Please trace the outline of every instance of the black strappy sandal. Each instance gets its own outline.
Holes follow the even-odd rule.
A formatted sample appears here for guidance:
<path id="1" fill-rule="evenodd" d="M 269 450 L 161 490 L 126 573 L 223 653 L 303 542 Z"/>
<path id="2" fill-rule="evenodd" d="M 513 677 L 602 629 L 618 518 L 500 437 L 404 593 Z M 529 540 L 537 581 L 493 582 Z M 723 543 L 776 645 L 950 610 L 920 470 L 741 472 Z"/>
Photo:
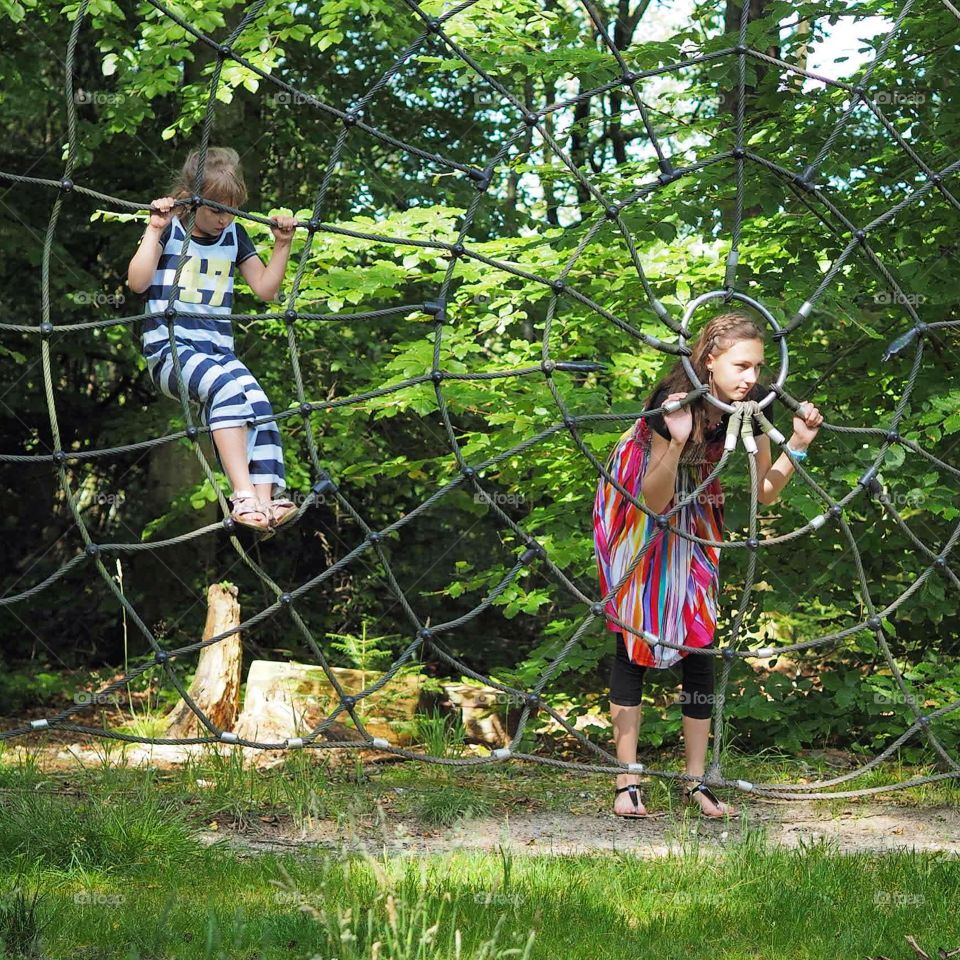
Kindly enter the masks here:
<path id="1" fill-rule="evenodd" d="M 639 810 L 640 802 L 640 796 L 639 785 L 634 783 L 626 786 L 615 789 L 615 797 L 624 791 L 628 791 L 635 810 Z M 616 813 L 615 811 L 614 815 L 622 818 L 645 818 L 651 815 L 648 813 Z"/>
<path id="2" fill-rule="evenodd" d="M 688 804 L 695 805 L 698 809 L 701 816 L 713 819 L 721 819 L 726 817 L 735 816 L 740 811 L 732 812 L 722 810 L 722 806 L 724 802 L 719 800 L 709 787 L 701 781 L 696 786 L 689 788 L 682 788 L 681 794 L 684 801 Z M 717 814 L 710 814 L 705 812 L 700 804 L 694 800 L 693 794 L 698 792 L 701 793 L 717 807 L 721 808 L 721 813 Z"/>

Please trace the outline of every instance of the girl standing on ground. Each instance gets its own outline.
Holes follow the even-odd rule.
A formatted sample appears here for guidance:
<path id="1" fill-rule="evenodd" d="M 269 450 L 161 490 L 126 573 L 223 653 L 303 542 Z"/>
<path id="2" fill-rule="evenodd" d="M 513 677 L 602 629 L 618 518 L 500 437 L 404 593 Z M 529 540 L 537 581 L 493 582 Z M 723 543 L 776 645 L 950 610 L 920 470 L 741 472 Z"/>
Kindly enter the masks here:
<path id="1" fill-rule="evenodd" d="M 190 399 L 202 404 L 200 421 L 211 430 L 218 461 L 232 484 L 232 518 L 239 523 L 265 532 L 295 517 L 295 503 L 280 495 L 286 486 L 280 434 L 273 418 L 249 426 L 248 421 L 274 417 L 271 405 L 254 376 L 234 354 L 233 325 L 224 315 L 232 314 L 234 273 L 237 266 L 252 291 L 265 302 L 277 297 L 290 251 L 296 219 L 284 215 L 273 218 L 274 249 L 268 265 L 264 265 L 244 228 L 231 214 L 203 205 L 198 207 L 174 304 L 174 337 L 182 374 Z M 174 212 L 175 201 L 193 196 L 200 151 L 194 150 L 187 158 L 169 196 L 153 200 L 149 223 L 128 268 L 128 285 L 134 292 L 145 294 L 148 317 L 143 324 L 142 349 L 153 382 L 164 395 L 180 400 L 165 314 L 187 226 Z M 212 147 L 207 150 L 201 197 L 238 209 L 246 200 L 247 194 L 238 154 L 234 149 Z"/>
<path id="2" fill-rule="evenodd" d="M 602 597 L 618 584 L 644 545 L 653 540 L 640 562 L 606 605 L 606 612 L 638 631 L 646 631 L 666 641 L 700 648 L 712 645 L 716 626 L 719 549 L 668 534 L 601 477 L 598 485 L 593 512 L 595 548 Z M 729 416 L 702 398 L 673 412 L 640 419 L 621 436 L 607 462 L 605 471 L 657 516 L 665 513 L 704 481 L 722 455 Z M 645 640 L 607 621 L 607 627 L 615 633 L 617 646 L 610 677 L 611 713 L 617 757 L 622 763 L 636 763 L 642 681 L 646 669 L 682 666 L 681 706 L 686 773 L 701 778 L 704 773 L 714 685 L 713 655 L 691 654 Z M 746 315 L 731 312 L 712 319 L 692 346 L 690 361 L 701 382 L 722 402 L 761 400 L 767 392 L 757 382 L 763 362 L 763 331 Z M 723 492 L 717 477 L 695 498 L 669 519 L 670 527 L 714 542 L 723 540 Z M 774 503 L 795 469 L 785 452 L 771 465 L 770 442 L 754 417 L 753 432 L 757 442 L 758 501 L 763 504 Z M 815 406 L 807 402 L 793 418 L 793 433 L 787 446 L 802 459 L 824 419 Z M 645 410 L 661 407 L 667 400 L 682 400 L 692 387 L 680 360 L 649 396 Z M 613 811 L 618 816 L 646 817 L 635 774 L 621 774 L 618 778 Z M 681 791 L 686 802 L 697 802 L 705 816 L 730 816 L 738 810 L 721 800 L 702 781 Z M 763 413 L 773 423 L 772 404 Z"/>

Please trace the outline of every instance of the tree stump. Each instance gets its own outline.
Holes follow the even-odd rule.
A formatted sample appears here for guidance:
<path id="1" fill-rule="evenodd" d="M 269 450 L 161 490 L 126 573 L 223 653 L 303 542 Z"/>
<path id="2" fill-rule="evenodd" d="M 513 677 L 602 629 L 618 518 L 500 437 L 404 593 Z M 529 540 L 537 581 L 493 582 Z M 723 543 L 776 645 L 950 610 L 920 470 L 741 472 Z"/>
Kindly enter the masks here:
<path id="1" fill-rule="evenodd" d="M 310 664 L 256 660 L 251 663 L 247 677 L 243 707 L 234 730 L 241 738 L 266 742 L 281 742 L 290 737 L 303 736 L 324 719 L 337 706 L 338 698 L 322 666 Z M 386 687 L 364 699 L 357 707 L 367 732 L 372 736 L 382 736 L 397 744 L 409 743 L 410 735 L 397 729 L 397 721 L 409 721 L 416 715 L 420 698 L 420 683 L 417 677 L 395 677 Z M 375 680 L 377 674 L 347 668 L 331 667 L 332 671 L 347 694 L 355 694 Z M 335 720 L 325 731 L 325 740 L 363 740 L 354 726 Z M 341 713 L 338 720 L 344 720 L 348 714 Z"/>
<path id="2" fill-rule="evenodd" d="M 493 747 L 503 746 L 509 743 L 518 725 L 522 710 L 522 703 L 514 697 L 494 687 L 472 683 L 447 683 L 443 688 L 450 705 L 461 714 L 466 741 Z"/>
<path id="3" fill-rule="evenodd" d="M 201 650 L 195 675 L 189 689 L 190 696 L 218 730 L 231 730 L 238 714 L 242 653 L 241 637 L 238 631 Z M 203 634 L 204 641 L 237 627 L 241 621 L 237 586 L 226 583 L 210 585 L 207 594 L 207 616 Z M 185 701 L 180 701 L 168 715 L 166 733 L 167 737 L 184 738 L 207 735 L 207 730 Z"/>

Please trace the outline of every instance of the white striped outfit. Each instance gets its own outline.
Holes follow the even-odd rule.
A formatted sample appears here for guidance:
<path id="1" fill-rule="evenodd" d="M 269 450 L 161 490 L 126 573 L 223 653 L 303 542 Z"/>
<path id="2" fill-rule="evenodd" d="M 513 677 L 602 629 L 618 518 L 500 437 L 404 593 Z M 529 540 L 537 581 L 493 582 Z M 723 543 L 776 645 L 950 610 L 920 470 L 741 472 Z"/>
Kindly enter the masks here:
<path id="1" fill-rule="evenodd" d="M 200 419 L 213 430 L 247 425 L 250 420 L 273 416 L 272 406 L 255 378 L 235 354 L 231 320 L 214 317 L 199 317 L 194 314 L 231 314 L 233 307 L 233 281 L 236 264 L 257 254 L 242 225 L 233 222 L 208 243 L 192 235 L 175 302 L 174 335 L 183 378 L 190 399 L 201 404 Z M 153 382 L 164 395 L 178 400 L 180 396 L 169 341 L 168 322 L 163 315 L 173 283 L 186 228 L 175 215 L 159 239 L 163 247 L 156 271 L 146 295 L 146 312 L 160 315 L 143 321 L 142 348 Z M 275 420 L 269 419 L 249 428 L 247 450 L 250 476 L 252 484 L 271 484 L 274 498 L 286 487 L 280 434 Z"/>

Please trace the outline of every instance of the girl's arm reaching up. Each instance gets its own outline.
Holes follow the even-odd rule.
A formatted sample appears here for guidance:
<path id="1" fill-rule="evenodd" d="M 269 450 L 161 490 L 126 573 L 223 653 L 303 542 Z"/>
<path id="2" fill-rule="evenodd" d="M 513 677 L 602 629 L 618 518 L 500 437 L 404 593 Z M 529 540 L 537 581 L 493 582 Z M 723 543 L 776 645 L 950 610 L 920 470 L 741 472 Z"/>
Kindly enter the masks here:
<path id="1" fill-rule="evenodd" d="M 249 256 L 239 264 L 240 271 L 254 294 L 264 301 L 270 301 L 276 298 L 282 282 L 291 247 L 293 235 L 297 222 L 295 218 L 288 216 L 278 216 L 273 218 L 276 225 L 271 227 L 275 240 L 274 247 L 269 263 L 265 266 L 258 256 Z"/>
<path id="2" fill-rule="evenodd" d="M 686 406 L 664 415 L 664 422 L 671 437 L 669 441 L 653 430 L 650 463 L 641 484 L 641 494 L 645 505 L 657 514 L 662 514 L 674 498 L 679 458 L 692 430 L 692 414 L 690 407 Z M 661 402 L 684 399 L 687 393 L 675 392 L 666 396 Z"/>
<path id="3" fill-rule="evenodd" d="M 152 200 L 149 222 L 136 252 L 128 264 L 127 284 L 132 291 L 138 294 L 145 292 L 149 287 L 159 261 L 161 250 L 159 239 L 172 217 L 172 212 L 175 201 L 171 196 Z"/>
<path id="4" fill-rule="evenodd" d="M 764 462 L 761 468 L 761 479 L 758 494 L 758 501 L 768 505 L 775 502 L 794 471 L 794 466 L 787 454 L 783 453 L 773 465 L 764 470 L 763 465 L 770 465 L 770 448 L 769 437 L 758 438 L 758 450 L 763 450 Z M 804 451 L 812 444 L 824 419 L 818 408 L 811 403 L 805 402 L 793 419 L 793 434 L 788 442 L 791 450 L 800 452 Z"/>

